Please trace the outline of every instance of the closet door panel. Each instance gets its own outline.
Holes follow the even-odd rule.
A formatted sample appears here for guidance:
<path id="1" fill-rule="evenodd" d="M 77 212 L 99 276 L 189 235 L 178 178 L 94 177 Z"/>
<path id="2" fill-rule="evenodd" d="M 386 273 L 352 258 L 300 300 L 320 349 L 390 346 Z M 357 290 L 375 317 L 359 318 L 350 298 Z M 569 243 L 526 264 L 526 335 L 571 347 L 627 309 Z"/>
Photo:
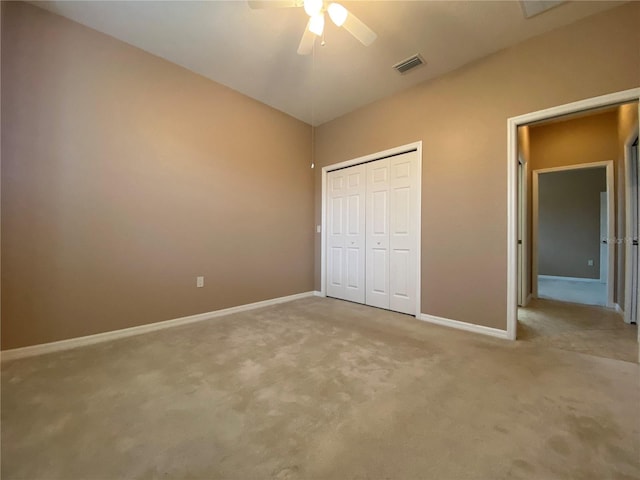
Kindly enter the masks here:
<path id="1" fill-rule="evenodd" d="M 329 229 L 327 233 L 327 295 L 333 297 L 360 303 L 365 303 L 365 210 L 366 168 L 362 165 L 352 167 L 328 173 L 327 222 Z"/>
<path id="2" fill-rule="evenodd" d="M 367 232 L 366 239 L 366 297 L 365 301 L 367 305 L 388 309 L 389 305 L 389 213 L 390 209 L 389 188 L 389 159 L 384 159 L 367 164 L 367 215 L 366 228 Z"/>
<path id="3" fill-rule="evenodd" d="M 415 314 L 416 307 L 417 259 L 416 242 L 417 238 L 418 188 L 419 165 L 417 152 L 410 152 L 390 158 L 390 234 L 389 238 L 390 246 L 390 309 L 404 313 Z"/>

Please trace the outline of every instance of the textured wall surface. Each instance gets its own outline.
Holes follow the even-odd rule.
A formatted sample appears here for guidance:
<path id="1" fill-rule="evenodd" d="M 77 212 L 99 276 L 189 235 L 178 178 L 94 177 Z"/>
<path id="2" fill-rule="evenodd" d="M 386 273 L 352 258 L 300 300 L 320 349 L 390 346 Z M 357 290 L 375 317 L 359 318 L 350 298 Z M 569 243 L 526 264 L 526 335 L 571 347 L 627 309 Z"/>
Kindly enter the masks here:
<path id="1" fill-rule="evenodd" d="M 2 37 L 2 349 L 64 339 L 180 317 L 307 291 L 313 289 L 313 174 L 309 167 L 311 154 L 310 126 L 218 84 L 112 38 L 25 3 L 4 3 Z M 205 288 L 195 288 L 198 275 L 205 276 Z"/>

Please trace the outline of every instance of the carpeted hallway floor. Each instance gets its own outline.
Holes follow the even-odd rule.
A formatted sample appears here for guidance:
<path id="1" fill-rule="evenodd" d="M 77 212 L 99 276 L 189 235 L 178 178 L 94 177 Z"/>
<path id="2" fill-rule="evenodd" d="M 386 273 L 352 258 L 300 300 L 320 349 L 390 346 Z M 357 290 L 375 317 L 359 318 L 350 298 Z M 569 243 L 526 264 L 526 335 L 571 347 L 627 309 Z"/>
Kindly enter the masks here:
<path id="1" fill-rule="evenodd" d="M 604 357 L 632 362 L 637 362 L 639 358 L 637 335 L 637 325 L 624 324 L 621 314 L 605 307 L 580 305 L 551 300 L 533 299 L 526 308 L 519 308 L 518 315 L 519 322 L 518 333 L 518 340 L 533 342 L 540 346 L 544 346 Z"/>
<path id="2" fill-rule="evenodd" d="M 640 475 L 640 372 L 638 364 L 559 349 L 537 342 L 509 342 L 422 323 L 411 317 L 330 299 L 308 298 L 290 303 L 65 352 L 2 363 L 2 479 L 124 479 L 128 478 L 235 479 L 289 478 L 380 479 L 638 479 Z"/>

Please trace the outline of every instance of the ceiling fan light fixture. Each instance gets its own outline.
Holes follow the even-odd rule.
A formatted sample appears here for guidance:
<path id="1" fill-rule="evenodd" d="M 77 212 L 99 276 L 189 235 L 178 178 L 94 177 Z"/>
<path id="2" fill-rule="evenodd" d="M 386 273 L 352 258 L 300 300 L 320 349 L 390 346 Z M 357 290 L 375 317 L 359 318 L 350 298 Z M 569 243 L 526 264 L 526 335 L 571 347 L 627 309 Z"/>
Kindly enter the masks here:
<path id="1" fill-rule="evenodd" d="M 317 36 L 321 36 L 324 28 L 324 14 L 319 13 L 311 17 L 309 24 L 309 30 Z"/>
<path id="2" fill-rule="evenodd" d="M 313 17 L 317 15 L 321 12 L 323 5 L 323 0 L 304 0 L 303 6 L 305 11 L 309 17 Z"/>
<path id="3" fill-rule="evenodd" d="M 348 15 L 348 12 L 345 7 L 337 3 L 331 3 L 328 7 L 328 12 L 331 19 L 336 26 L 341 27 L 344 23 Z"/>
<path id="4" fill-rule="evenodd" d="M 297 51 L 301 55 L 308 55 L 313 52 L 314 40 L 316 36 L 322 37 L 325 25 L 325 11 L 335 25 L 343 28 L 357 40 L 365 46 L 369 46 L 376 40 L 377 36 L 375 32 L 341 4 L 330 0 L 247 0 L 250 8 L 255 9 L 259 8 L 290 7 L 298 7 L 303 8 L 309 18 Z M 325 45 L 323 39 L 321 45 Z"/>

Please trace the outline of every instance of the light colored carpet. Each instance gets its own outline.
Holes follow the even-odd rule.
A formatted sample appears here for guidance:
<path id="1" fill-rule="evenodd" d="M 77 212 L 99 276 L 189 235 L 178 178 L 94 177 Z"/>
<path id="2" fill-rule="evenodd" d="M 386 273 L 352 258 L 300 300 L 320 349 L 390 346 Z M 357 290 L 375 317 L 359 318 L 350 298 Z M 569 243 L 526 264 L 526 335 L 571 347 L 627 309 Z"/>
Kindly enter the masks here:
<path id="1" fill-rule="evenodd" d="M 607 287 L 606 283 L 594 282 L 587 282 L 571 280 L 557 279 L 551 279 L 542 277 L 538 277 L 538 298 L 557 300 L 568 302 L 592 305 L 606 306 L 607 302 Z"/>
<path id="2" fill-rule="evenodd" d="M 526 308 L 520 308 L 518 314 L 519 325 L 518 332 L 518 339 L 533 342 L 539 345 L 632 362 L 637 362 L 639 357 L 636 325 L 625 324 L 621 315 L 615 311 L 603 307 L 580 305 L 542 299 L 533 299 Z"/>
<path id="3" fill-rule="evenodd" d="M 330 299 L 312 298 L 80 349 L 2 364 L 2 479 L 124 479 L 128 478 L 233 479 L 293 478 L 374 479 L 634 479 L 640 478 L 639 365 L 567 351 L 529 342 L 509 342 L 427 324 L 407 316 Z"/>

